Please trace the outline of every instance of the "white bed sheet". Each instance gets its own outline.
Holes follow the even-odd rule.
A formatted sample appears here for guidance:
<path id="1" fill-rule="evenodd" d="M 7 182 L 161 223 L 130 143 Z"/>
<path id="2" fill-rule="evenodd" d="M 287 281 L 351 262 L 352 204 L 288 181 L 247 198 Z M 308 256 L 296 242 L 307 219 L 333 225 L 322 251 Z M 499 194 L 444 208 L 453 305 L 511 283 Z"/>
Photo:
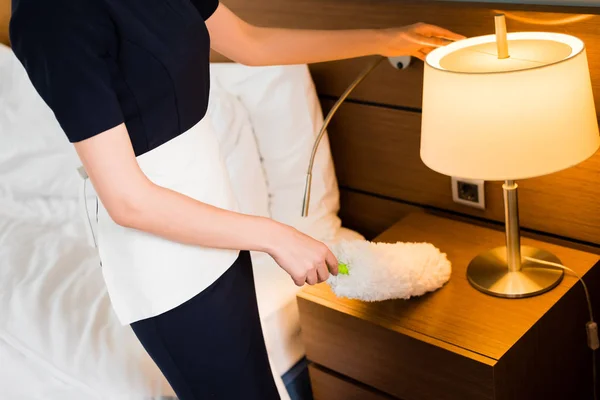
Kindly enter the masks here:
<path id="1" fill-rule="evenodd" d="M 96 251 L 85 243 L 84 226 L 78 216 L 76 200 L 44 198 L 17 198 L 4 192 L 0 197 L 0 357 L 0 386 L 10 399 L 36 400 L 42 398 L 49 400 L 82 399 L 144 399 L 173 395 L 169 386 L 128 327 L 121 327 L 111 309 L 101 274 Z M 280 376 L 304 356 L 295 297 L 298 290 L 287 274 L 276 265 L 269 256 L 256 253 L 253 257 L 259 306 L 267 347 L 275 373 Z M 357 237 L 353 231 L 342 230 L 340 235 Z M 278 379 L 278 384 L 283 391 L 283 383 Z"/>
<path id="2" fill-rule="evenodd" d="M 1 197 L 0 203 L 0 339 L 5 354 L 22 356 L 0 362 L 0 388 L 12 386 L 13 399 L 63 399 L 40 394 L 66 387 L 78 394 L 81 399 L 131 399 L 152 398 L 173 393 L 155 365 L 137 341 L 130 328 L 120 326 L 111 308 L 100 270 L 96 251 L 85 243 L 84 226 L 78 218 L 76 201 L 54 201 L 50 199 L 15 200 L 8 197 Z M 40 381 L 36 375 L 43 375 L 45 379 Z M 16 364 L 21 367 L 15 371 L 12 365 Z M 15 380 L 24 384 L 14 386 Z M 20 378 L 13 375 L 20 370 Z"/>
<path id="3" fill-rule="evenodd" d="M 24 400 L 33 398 L 38 399 L 47 399 L 78 400 L 86 397 L 87 393 L 76 387 L 47 373 L 48 367 L 38 364 L 35 360 L 20 352 L 0 338 L 0 359 L 5 366 L 0 377 L 0 383 L 2 387 L 2 399 Z M 24 394 L 24 388 L 27 388 L 28 393 Z M 31 382 L 35 382 L 32 386 Z"/>

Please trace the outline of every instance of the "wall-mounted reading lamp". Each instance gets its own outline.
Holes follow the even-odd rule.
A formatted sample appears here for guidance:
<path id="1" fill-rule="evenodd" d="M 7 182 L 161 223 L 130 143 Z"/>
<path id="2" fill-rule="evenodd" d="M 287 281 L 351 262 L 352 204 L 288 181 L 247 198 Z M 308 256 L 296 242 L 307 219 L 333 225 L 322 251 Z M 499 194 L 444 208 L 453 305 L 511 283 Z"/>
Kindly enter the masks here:
<path id="1" fill-rule="evenodd" d="M 372 71 L 378 66 L 385 57 L 379 57 L 369 64 L 349 86 L 335 103 L 327 115 L 314 143 L 307 172 L 304 196 L 302 210 L 302 217 L 308 217 L 312 177 L 312 171 L 317 151 L 321 140 L 332 117 L 343 102 L 348 96 L 367 76 Z M 411 61 L 411 56 L 399 56 L 397 57 L 389 57 L 388 60 L 392 65 L 394 67 L 398 69 L 407 69 Z"/>

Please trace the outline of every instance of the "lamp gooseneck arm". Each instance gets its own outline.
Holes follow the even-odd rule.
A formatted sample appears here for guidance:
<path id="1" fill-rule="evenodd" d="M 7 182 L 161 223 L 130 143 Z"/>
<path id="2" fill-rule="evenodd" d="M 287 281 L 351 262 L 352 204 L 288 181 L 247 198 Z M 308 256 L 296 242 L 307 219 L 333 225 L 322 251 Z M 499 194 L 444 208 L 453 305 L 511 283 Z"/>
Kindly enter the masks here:
<path id="1" fill-rule="evenodd" d="M 342 103 L 348 96 L 366 77 L 385 57 L 379 57 L 366 68 L 360 74 L 345 91 L 335 103 L 327 115 L 315 141 L 313 146 L 309 164 L 306 177 L 306 181 L 302 209 L 302 216 L 307 218 L 309 207 L 312 178 L 312 171 L 318 147 L 322 138 L 331 119 Z"/>

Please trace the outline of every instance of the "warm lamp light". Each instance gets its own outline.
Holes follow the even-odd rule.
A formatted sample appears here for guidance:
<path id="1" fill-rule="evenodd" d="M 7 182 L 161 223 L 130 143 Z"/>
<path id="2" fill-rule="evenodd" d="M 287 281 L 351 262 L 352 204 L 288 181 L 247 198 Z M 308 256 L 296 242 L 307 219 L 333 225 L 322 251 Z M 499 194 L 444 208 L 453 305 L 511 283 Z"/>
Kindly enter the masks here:
<path id="1" fill-rule="evenodd" d="M 545 292 L 558 284 L 563 276 L 563 270 L 533 267 L 525 258 L 534 258 L 552 262 L 560 262 L 555 256 L 543 250 L 520 245 L 516 180 L 546 175 L 574 166 L 592 156 L 600 145 L 600 138 L 585 47 L 580 39 L 563 34 L 539 32 L 507 33 L 503 16 L 496 16 L 496 35 L 469 38 L 437 49 L 428 55 L 425 62 L 421 147 L 421 158 L 428 167 L 440 173 L 455 177 L 504 182 L 506 246 L 494 249 L 475 258 L 468 267 L 467 276 L 472 285 L 483 292 L 502 297 L 526 297 Z"/>

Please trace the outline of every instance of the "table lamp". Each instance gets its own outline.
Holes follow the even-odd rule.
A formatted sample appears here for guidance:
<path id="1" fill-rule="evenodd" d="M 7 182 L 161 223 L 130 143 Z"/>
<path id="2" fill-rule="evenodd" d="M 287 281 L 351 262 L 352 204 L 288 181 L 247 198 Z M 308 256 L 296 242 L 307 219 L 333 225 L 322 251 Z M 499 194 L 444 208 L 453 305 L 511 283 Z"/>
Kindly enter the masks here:
<path id="1" fill-rule="evenodd" d="M 564 273 L 561 269 L 541 268 L 530 259 L 561 263 L 556 257 L 545 250 L 521 245 L 520 239 L 516 180 L 542 176 L 574 166 L 592 156 L 600 146 L 600 139 L 585 47 L 581 40 L 569 35 L 544 32 L 507 33 L 504 16 L 498 14 L 495 18 L 496 34 L 465 39 L 434 50 L 427 56 L 424 71 L 421 146 L 420 153 L 422 161 L 432 170 L 453 177 L 491 181 L 503 181 L 506 244 L 479 255 L 470 262 L 467 271 L 468 280 L 476 289 L 491 295 L 509 298 L 529 297 L 546 292 L 560 283 Z"/>

